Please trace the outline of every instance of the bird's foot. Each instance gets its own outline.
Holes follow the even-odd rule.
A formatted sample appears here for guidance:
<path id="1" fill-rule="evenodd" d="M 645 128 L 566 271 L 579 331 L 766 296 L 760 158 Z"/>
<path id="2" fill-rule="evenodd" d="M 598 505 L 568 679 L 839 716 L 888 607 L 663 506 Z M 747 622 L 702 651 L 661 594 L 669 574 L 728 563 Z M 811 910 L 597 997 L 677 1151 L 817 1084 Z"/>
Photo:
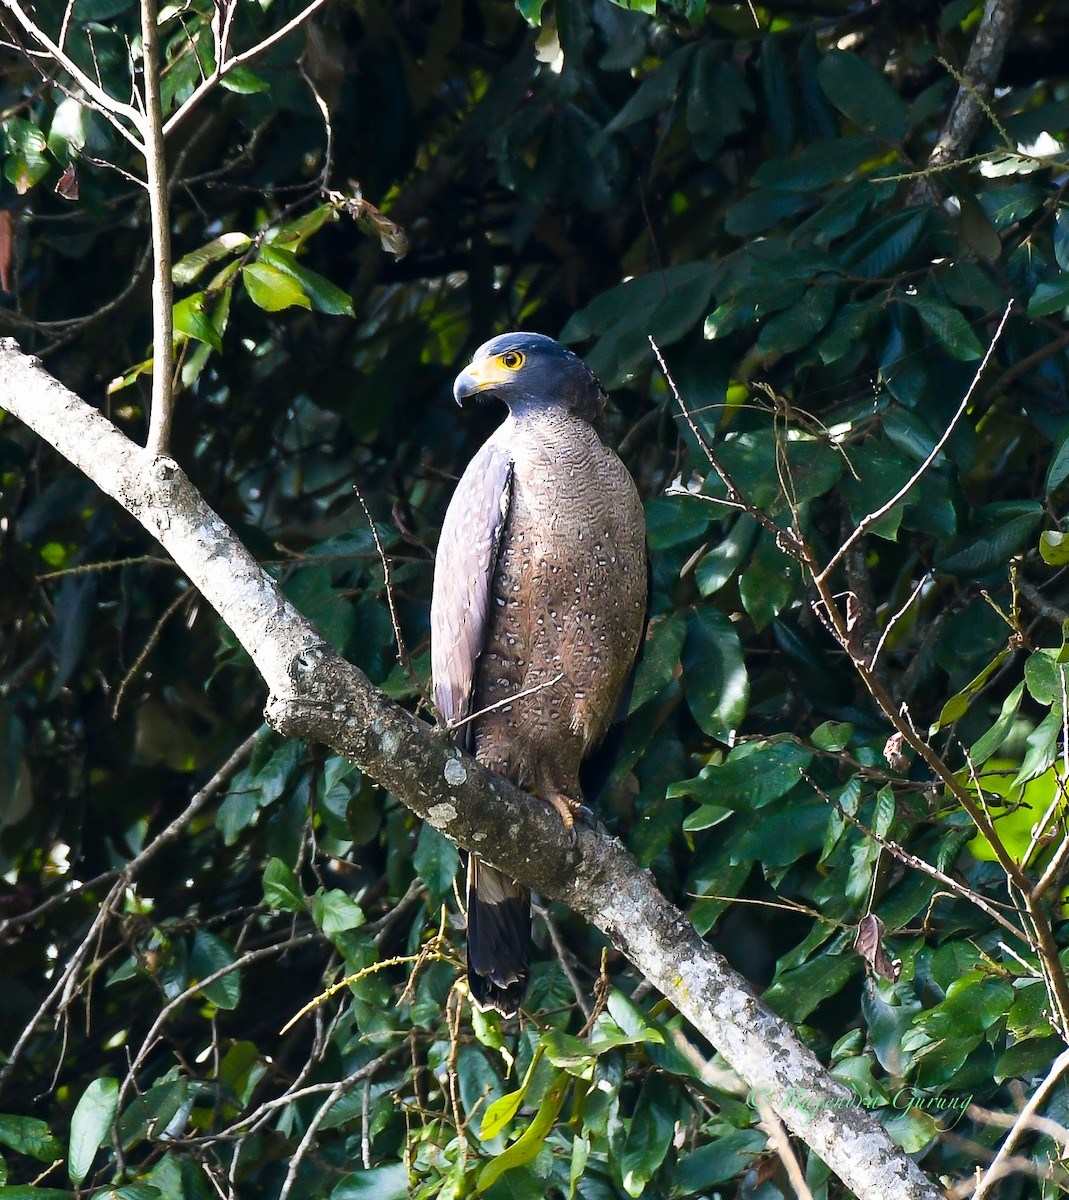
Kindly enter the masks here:
<path id="1" fill-rule="evenodd" d="M 576 809 L 574 813 L 574 817 L 575 821 L 592 830 L 597 828 L 597 819 L 592 809 L 584 804 L 580 804 Z"/>
<path id="2" fill-rule="evenodd" d="M 577 840 L 577 833 L 575 827 L 576 820 L 589 828 L 594 828 L 595 820 L 592 811 L 580 802 L 560 793 L 553 793 L 546 798 L 560 816 L 565 827 L 568 830 L 572 846 Z"/>

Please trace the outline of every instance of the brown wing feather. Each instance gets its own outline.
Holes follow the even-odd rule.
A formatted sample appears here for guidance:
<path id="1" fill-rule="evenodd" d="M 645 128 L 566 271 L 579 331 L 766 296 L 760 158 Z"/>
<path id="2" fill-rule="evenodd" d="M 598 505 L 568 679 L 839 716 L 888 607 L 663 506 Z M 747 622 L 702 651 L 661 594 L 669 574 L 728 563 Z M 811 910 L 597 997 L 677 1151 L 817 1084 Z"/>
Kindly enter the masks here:
<path id="1" fill-rule="evenodd" d="M 435 703 L 446 721 L 461 720 L 470 714 L 476 663 L 485 645 L 490 617 L 491 589 L 501 538 L 509 512 L 513 465 L 509 452 L 491 438 L 473 458 L 457 486 L 444 519 L 436 556 L 431 611 L 431 659 Z"/>

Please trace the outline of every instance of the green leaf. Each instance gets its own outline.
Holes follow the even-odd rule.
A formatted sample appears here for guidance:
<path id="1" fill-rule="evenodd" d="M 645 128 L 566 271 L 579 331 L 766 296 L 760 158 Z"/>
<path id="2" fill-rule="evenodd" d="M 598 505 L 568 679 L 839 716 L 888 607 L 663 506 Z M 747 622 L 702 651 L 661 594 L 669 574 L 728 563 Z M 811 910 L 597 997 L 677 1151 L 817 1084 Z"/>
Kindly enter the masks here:
<path id="1" fill-rule="evenodd" d="M 886 277 L 899 269 L 919 245 L 929 222 L 929 212 L 924 209 L 905 209 L 874 223 L 859 237 L 854 239 L 844 250 L 841 257 L 845 266 L 854 273 L 870 278 Z"/>
<path id="2" fill-rule="evenodd" d="M 687 1196 L 712 1192 L 717 1186 L 742 1177 L 756 1158 L 765 1151 L 767 1138 L 756 1129 L 732 1129 L 708 1143 L 681 1156 L 673 1175 L 672 1195 Z"/>
<path id="3" fill-rule="evenodd" d="M 221 333 L 214 325 L 207 309 L 207 297 L 205 292 L 200 291 L 176 303 L 173 310 L 173 323 L 175 332 L 199 340 L 218 352 L 223 349 Z"/>
<path id="4" fill-rule="evenodd" d="M 684 687 L 688 708 L 701 729 L 721 741 L 729 742 L 741 723 L 749 700 L 749 681 L 738 635 L 731 621 L 722 613 L 706 605 L 693 611 L 687 619 L 687 632 L 682 661 Z"/>
<path id="5" fill-rule="evenodd" d="M 119 1084 L 117 1079 L 105 1077 L 92 1081 L 84 1091 L 76 1106 L 72 1117 L 68 1153 L 68 1173 L 72 1183 L 78 1187 L 85 1178 L 99 1149 L 109 1136 L 116 1111 L 118 1100 Z"/>
<path id="6" fill-rule="evenodd" d="M 956 542 L 951 553 L 937 560 L 938 569 L 957 575 L 981 576 L 993 571 L 1007 568 L 1010 559 L 1030 542 L 1044 514 L 1043 506 L 1035 500 L 997 502 L 985 506 L 976 513 L 970 530 Z"/>
<path id="7" fill-rule="evenodd" d="M 786 192 L 769 188 L 751 192 L 733 205 L 728 211 L 725 218 L 725 230 L 737 237 L 747 237 L 764 232 L 804 211 L 812 205 L 812 198 L 804 193 Z"/>
<path id="8" fill-rule="evenodd" d="M 624 1189 L 632 1197 L 640 1197 L 666 1157 L 673 1138 L 678 1107 L 674 1090 L 662 1075 L 652 1075 L 643 1087 L 634 1111 L 620 1158 L 619 1167 Z"/>
<path id="9" fill-rule="evenodd" d="M 763 1002 L 779 1015 L 794 1023 L 803 1022 L 821 1002 L 834 994 L 860 970 L 861 960 L 855 955 L 837 955 L 824 954 L 796 968 L 779 974 L 762 996 Z"/>
<path id="10" fill-rule="evenodd" d="M 478 1174 L 476 1191 L 480 1193 L 485 1191 L 505 1172 L 533 1161 L 539 1154 L 560 1113 L 566 1093 L 571 1083 L 571 1077 L 563 1071 L 546 1091 L 536 1114 L 519 1138 L 500 1154 L 488 1162 Z"/>
<path id="11" fill-rule="evenodd" d="M 264 262 L 245 264 L 242 270 L 243 279 L 247 293 L 256 305 L 268 312 L 277 312 L 293 306 L 311 309 L 312 305 L 301 284 L 292 276 Z"/>
<path id="12" fill-rule="evenodd" d="M 731 579 L 738 567 L 750 552 L 756 539 L 759 527 L 756 521 L 748 515 L 742 513 L 734 523 L 730 532 L 703 556 L 694 570 L 694 577 L 702 596 L 706 597 L 718 591 Z"/>
<path id="13" fill-rule="evenodd" d="M 885 786 L 878 791 L 872 819 L 872 828 L 877 836 L 887 839 L 893 822 L 895 813 L 895 797 L 893 787 Z"/>
<path id="14" fill-rule="evenodd" d="M 810 286 L 799 303 L 772 317 L 764 325 L 758 338 L 758 351 L 763 357 L 796 352 L 809 344 L 824 328 L 835 310 L 835 290 L 829 284 Z"/>
<path id="15" fill-rule="evenodd" d="M 739 592 L 744 608 L 753 620 L 757 629 L 763 629 L 793 601 L 801 584 L 801 568 L 797 561 L 780 548 L 771 532 L 762 528 L 752 559 L 739 579 Z"/>
<path id="16" fill-rule="evenodd" d="M 306 296 L 311 300 L 313 307 L 319 311 L 334 315 L 354 316 L 351 299 L 349 295 L 321 275 L 300 265 L 292 251 L 268 244 L 261 247 L 260 256 L 262 261 L 277 269 L 297 282 Z"/>
<path id="17" fill-rule="evenodd" d="M 1066 665 L 1059 661 L 1059 652 L 1052 649 L 1042 648 L 1030 654 L 1026 661 L 1024 671 L 1026 685 L 1032 698 L 1042 705 L 1049 706 L 1056 703 L 1060 705 L 1063 689 L 1066 685 Z"/>
<path id="18" fill-rule="evenodd" d="M 219 236 L 195 251 L 182 257 L 172 268 L 172 278 L 174 283 L 182 285 L 190 283 L 209 265 L 230 254 L 244 249 L 251 245 L 252 239 L 243 233 L 231 232 Z"/>
<path id="19" fill-rule="evenodd" d="M 825 55 L 817 70 L 818 81 L 831 102 L 851 121 L 865 131 L 895 142 L 901 141 L 908 128 L 908 115 L 905 105 L 883 75 L 861 57 L 848 51 L 833 50 Z"/>
<path id="20" fill-rule="evenodd" d="M 713 827 L 721 822 L 733 812 L 731 808 L 713 804 L 705 804 L 683 821 L 682 828 L 685 833 L 698 832 Z"/>
<path id="21" fill-rule="evenodd" d="M 235 93 L 245 95 L 271 91 L 270 84 L 247 68 L 239 65 L 228 70 L 220 79 L 220 87 Z"/>
<path id="22" fill-rule="evenodd" d="M 1009 1046 L 1000 1056 L 992 1074 L 993 1078 L 1000 1083 L 1008 1079 L 1043 1075 L 1048 1072 L 1052 1063 L 1060 1051 L 1064 1049 L 1064 1044 L 1056 1037 L 1032 1037 Z M 1050 1028 L 1049 1021 L 1046 1021 L 1046 1029 Z"/>
<path id="23" fill-rule="evenodd" d="M 630 707 L 630 712 L 635 712 L 644 704 L 661 694 L 671 682 L 678 667 L 687 629 L 685 618 L 675 613 L 664 616 L 655 617 L 650 620 L 642 653 L 636 672 Z"/>
<path id="24" fill-rule="evenodd" d="M 72 1200 L 72 1195 L 70 1191 L 66 1190 L 28 1185 L 6 1185 L 0 1187 L 0 1200 Z"/>
<path id="25" fill-rule="evenodd" d="M 1003 703 L 999 716 L 989 730 L 974 743 L 970 750 L 970 758 L 976 768 L 983 765 L 1000 748 L 1012 729 L 1023 698 L 1024 684 L 1022 680 L 1013 690 Z"/>
<path id="26" fill-rule="evenodd" d="M 1053 280 L 1040 282 L 1036 287 L 1028 303 L 1027 309 L 1028 315 L 1035 317 L 1045 316 L 1060 312 L 1069 306 L 1069 274 L 1064 274 Z"/>
<path id="27" fill-rule="evenodd" d="M 1047 772 L 1059 754 L 1062 729 L 1062 719 L 1059 711 L 1055 710 L 1047 714 L 1026 739 L 1028 750 L 1019 770 L 1015 782 L 1024 783 Z"/>
<path id="28" fill-rule="evenodd" d="M 526 1093 L 526 1086 L 507 1094 L 492 1102 L 484 1111 L 479 1130 L 479 1135 L 482 1140 L 489 1141 L 501 1134 L 519 1110 Z"/>
<path id="29" fill-rule="evenodd" d="M 455 845 L 431 825 L 424 823 L 421 828 L 413 858 L 413 865 L 428 888 L 435 902 L 442 900 L 451 890 L 453 879 L 459 867 L 459 855 Z"/>
<path id="30" fill-rule="evenodd" d="M 762 164 L 752 177 L 753 183 L 760 186 L 790 191 L 818 191 L 835 182 L 847 179 L 864 163 L 874 158 L 881 150 L 880 142 L 868 136 L 838 138 L 831 142 L 819 141 L 806 147 L 792 158 L 770 160 Z"/>
<path id="31" fill-rule="evenodd" d="M 295 251 L 310 237 L 329 224 L 338 219 L 338 204 L 328 203 L 319 206 L 297 218 L 282 225 L 267 235 L 268 243 L 277 246 L 284 246 L 288 249 Z"/>
<path id="32" fill-rule="evenodd" d="M 75 98 L 67 95 L 55 108 L 48 134 L 48 150 L 61 163 L 69 163 L 73 161 L 74 156 L 85 147 L 90 120 L 90 111 Z"/>
<path id="33" fill-rule="evenodd" d="M 334 938 L 337 934 L 357 928 L 363 925 L 366 919 L 362 908 L 345 892 L 339 889 L 321 890 L 312 899 L 312 917 L 327 938 Z"/>
<path id="34" fill-rule="evenodd" d="M 944 704 L 937 720 L 930 730 L 930 734 L 934 734 L 939 729 L 954 723 L 966 713 L 972 700 L 979 694 L 990 678 L 1010 654 L 1010 649 L 1004 649 L 974 677 L 971 681 Z"/>
<path id="35" fill-rule="evenodd" d="M 531 25 L 536 27 L 540 25 L 542 11 L 545 6 L 546 0 L 516 0 L 518 10 L 526 21 Z"/>
<path id="36" fill-rule="evenodd" d="M 119 1120 L 119 1137 L 123 1147 L 129 1149 L 147 1137 L 159 1138 L 190 1097 L 191 1086 L 188 1080 L 173 1077 L 169 1074 L 151 1086 L 148 1090 L 134 1097 L 124 1110 Z"/>
<path id="37" fill-rule="evenodd" d="M 606 132 L 613 133 L 626 129 L 638 122 L 660 113 L 668 106 L 678 90 L 685 69 L 697 47 L 685 45 L 674 51 L 653 71 L 642 81 L 637 89 L 606 127 Z"/>
<path id="38" fill-rule="evenodd" d="M 666 549 L 692 540 L 705 533 L 713 516 L 717 515 L 714 508 L 708 501 L 679 494 L 658 496 L 647 502 L 645 507 L 648 543 L 651 550 Z"/>
<path id="39" fill-rule="evenodd" d="M 45 134 L 30 122 L 20 118 L 10 117 L 0 125 L 6 137 L 8 153 L 4 166 L 4 174 L 20 196 L 27 192 L 49 172 L 50 162 L 46 154 L 47 144 Z"/>
<path id="40" fill-rule="evenodd" d="M 0 1114 L 0 1143 L 20 1153 L 40 1161 L 50 1163 L 62 1157 L 63 1151 L 62 1145 L 55 1138 L 46 1122 L 37 1118 L 4 1114 Z"/>
<path id="41" fill-rule="evenodd" d="M 1069 429 L 1061 437 L 1048 469 L 1044 489 L 1048 495 L 1054 492 L 1069 476 Z"/>
<path id="42" fill-rule="evenodd" d="M 969 324 L 959 310 L 943 302 L 917 297 L 906 301 L 917 311 L 926 327 L 935 335 L 942 349 L 953 357 L 963 361 L 972 361 L 983 357 L 984 350 Z"/>
<path id="43" fill-rule="evenodd" d="M 668 796 L 688 795 L 701 801 L 743 810 L 752 810 L 761 808 L 787 794 L 802 781 L 802 775 L 812 761 L 812 751 L 787 739 L 779 741 L 747 742 L 731 751 L 727 761 L 720 765 L 709 765 L 702 770 L 697 778 L 672 785 L 667 792 Z"/>
<path id="44" fill-rule="evenodd" d="M 540 1044 L 533 1054 L 520 1088 L 501 1097 L 491 1103 L 484 1112 L 480 1125 L 479 1136 L 483 1141 L 491 1141 L 503 1132 L 505 1128 L 518 1111 L 527 1093 L 539 1062 L 544 1055 L 544 1047 Z"/>
<path id="45" fill-rule="evenodd" d="M 1060 566 L 1069 563 L 1069 534 L 1058 531 L 1045 531 L 1041 534 L 1039 545 L 1040 554 L 1044 562 L 1052 566 Z"/>
<path id="46" fill-rule="evenodd" d="M 224 940 L 205 930 L 197 930 L 190 956 L 190 968 L 197 979 L 202 979 L 235 962 L 233 950 Z M 201 988 L 202 994 L 220 1009 L 229 1010 L 237 1007 L 241 994 L 240 972 L 232 971 L 213 982 Z"/>
<path id="47" fill-rule="evenodd" d="M 287 865 L 277 858 L 271 858 L 264 872 L 263 883 L 264 902 L 270 907 L 281 911 L 296 912 L 304 911 L 306 904 L 305 898 L 294 872 Z"/>
<path id="48" fill-rule="evenodd" d="M 850 742 L 853 736 L 854 728 L 853 724 L 846 722 L 826 721 L 814 730 L 811 736 L 812 743 L 822 750 L 837 752 L 843 750 Z"/>
<path id="49" fill-rule="evenodd" d="M 329 1200 L 407 1200 L 410 1194 L 408 1172 L 403 1162 L 392 1165 L 357 1171 L 343 1177 L 331 1191 Z"/>

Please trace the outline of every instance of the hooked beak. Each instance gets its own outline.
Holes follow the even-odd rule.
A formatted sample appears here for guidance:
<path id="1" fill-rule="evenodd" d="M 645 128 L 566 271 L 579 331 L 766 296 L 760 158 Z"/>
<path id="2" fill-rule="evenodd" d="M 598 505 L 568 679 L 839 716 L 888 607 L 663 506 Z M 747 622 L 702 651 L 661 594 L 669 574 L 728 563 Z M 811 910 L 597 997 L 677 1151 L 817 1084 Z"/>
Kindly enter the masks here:
<path id="1" fill-rule="evenodd" d="M 457 377 L 453 388 L 454 400 L 461 406 L 466 398 L 493 388 L 514 378 L 514 373 L 510 373 L 492 358 L 482 358 L 474 361 Z"/>

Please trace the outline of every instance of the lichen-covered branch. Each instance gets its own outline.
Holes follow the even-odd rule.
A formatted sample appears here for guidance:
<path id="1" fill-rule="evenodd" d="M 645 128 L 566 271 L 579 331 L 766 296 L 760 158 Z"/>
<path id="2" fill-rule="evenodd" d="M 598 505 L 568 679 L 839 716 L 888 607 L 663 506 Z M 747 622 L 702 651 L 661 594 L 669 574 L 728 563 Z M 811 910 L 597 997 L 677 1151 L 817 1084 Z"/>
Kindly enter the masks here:
<path id="1" fill-rule="evenodd" d="M 984 116 L 984 107 L 990 100 L 1020 8 L 1020 0 L 987 0 L 962 73 L 963 84 L 959 88 L 938 138 L 928 160 L 928 168 L 940 167 L 967 154 Z"/>

